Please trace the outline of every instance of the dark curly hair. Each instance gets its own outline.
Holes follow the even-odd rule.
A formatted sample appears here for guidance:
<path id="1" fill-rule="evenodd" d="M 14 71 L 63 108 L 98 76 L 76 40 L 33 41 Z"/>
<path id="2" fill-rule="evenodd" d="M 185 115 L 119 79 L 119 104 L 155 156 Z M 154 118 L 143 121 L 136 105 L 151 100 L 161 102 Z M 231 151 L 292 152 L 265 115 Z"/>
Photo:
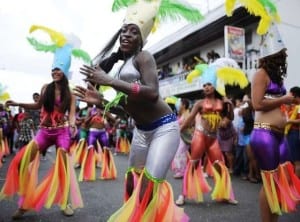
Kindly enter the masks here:
<path id="1" fill-rule="evenodd" d="M 286 53 L 286 49 L 283 49 L 277 53 L 259 59 L 259 66 L 257 67 L 265 69 L 268 75 L 272 81 L 278 84 L 282 84 L 283 82 L 283 80 L 286 76 L 287 67 L 286 58 L 287 57 Z"/>

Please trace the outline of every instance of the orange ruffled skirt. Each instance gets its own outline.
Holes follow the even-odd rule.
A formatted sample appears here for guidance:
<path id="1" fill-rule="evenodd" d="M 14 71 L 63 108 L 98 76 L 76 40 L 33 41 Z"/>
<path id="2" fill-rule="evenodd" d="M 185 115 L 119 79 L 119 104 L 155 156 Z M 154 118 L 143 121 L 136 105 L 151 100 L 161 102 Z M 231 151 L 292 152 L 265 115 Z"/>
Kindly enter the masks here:
<path id="1" fill-rule="evenodd" d="M 67 204 L 70 203 L 73 209 L 83 207 L 83 204 L 79 187 L 77 181 L 71 158 L 63 149 L 58 148 L 55 162 L 51 167 L 44 178 L 43 178 L 39 184 L 38 177 L 38 172 L 40 160 L 40 153 L 35 151 L 39 150 L 35 141 L 31 141 L 30 143 L 19 151 L 13 159 L 8 169 L 6 180 L 2 188 L 0 195 L 0 199 L 7 198 L 12 198 L 15 194 L 19 194 L 19 208 L 38 211 L 43 207 L 48 208 L 55 204 L 59 206 L 62 210 L 66 209 Z"/>
<path id="2" fill-rule="evenodd" d="M 144 194 L 142 200 L 140 200 L 140 196 L 142 180 L 144 173 L 142 173 L 139 178 L 137 182 L 136 186 L 132 194 L 122 207 L 109 218 L 108 222 L 134 222 L 138 221 L 149 222 L 159 222 L 163 221 L 170 222 L 184 222 L 189 220 L 189 217 L 185 214 L 183 209 L 175 205 L 173 197 L 173 193 L 172 188 L 168 182 L 164 180 L 160 182 L 149 179 L 148 185 Z"/>

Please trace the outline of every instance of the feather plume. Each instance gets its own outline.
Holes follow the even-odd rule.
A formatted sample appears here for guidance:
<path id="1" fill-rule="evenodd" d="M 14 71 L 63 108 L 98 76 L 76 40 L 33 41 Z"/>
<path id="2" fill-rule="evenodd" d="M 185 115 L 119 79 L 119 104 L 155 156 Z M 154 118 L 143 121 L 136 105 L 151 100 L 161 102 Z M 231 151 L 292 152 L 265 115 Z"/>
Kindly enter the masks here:
<path id="1" fill-rule="evenodd" d="M 57 48 L 57 46 L 55 44 L 51 45 L 46 45 L 39 42 L 34 38 L 31 38 L 27 37 L 28 42 L 38 51 L 48 52 L 52 52 L 54 53 Z"/>
<path id="2" fill-rule="evenodd" d="M 116 107 L 120 102 L 123 97 L 126 101 L 128 96 L 125 94 L 121 92 L 118 92 L 118 93 L 114 99 L 106 104 L 105 107 L 103 116 L 104 115 L 105 115 L 106 112 L 109 112 L 112 107 Z"/>
<path id="3" fill-rule="evenodd" d="M 192 71 L 187 75 L 186 80 L 188 83 L 192 83 L 193 80 L 201 75 L 201 72 L 200 71 L 195 69 L 195 70 Z"/>
<path id="4" fill-rule="evenodd" d="M 112 7 L 112 11 L 114 12 L 120 10 L 121 8 L 125 8 L 132 4 L 136 3 L 138 1 L 136 0 L 114 0 Z"/>
<path id="5" fill-rule="evenodd" d="M 237 0 L 226 0 L 225 4 L 225 8 L 227 16 L 232 16 L 232 14 L 236 1 Z"/>
<path id="6" fill-rule="evenodd" d="M 9 99 L 10 97 L 9 93 L 8 92 L 4 92 L 4 93 L 0 95 L 0 101 L 5 101 Z"/>
<path id="7" fill-rule="evenodd" d="M 4 101 L 9 99 L 10 97 L 9 93 L 7 91 L 6 93 L 6 88 L 8 88 L 0 83 L 0 101 Z"/>
<path id="8" fill-rule="evenodd" d="M 72 54 L 75 58 L 79 58 L 83 60 L 85 63 L 90 64 L 91 62 L 91 58 L 89 54 L 83 50 L 81 49 L 79 49 L 75 48 L 77 49 L 72 49 Z"/>
<path id="9" fill-rule="evenodd" d="M 197 77 L 201 76 L 201 75 L 208 66 L 207 64 L 203 63 L 196 65 L 194 70 L 189 73 L 186 78 L 187 82 L 190 83 L 194 80 L 193 79 L 197 78 Z"/>
<path id="10" fill-rule="evenodd" d="M 162 0 L 158 13 L 158 19 L 162 21 L 167 18 L 169 18 L 175 21 L 180 19 L 183 18 L 190 22 L 196 23 L 197 22 L 201 21 L 203 18 L 203 16 L 197 8 L 193 7 L 186 2 L 177 0 Z"/>
<path id="11" fill-rule="evenodd" d="M 178 100 L 178 98 L 174 96 L 170 96 L 165 98 L 165 102 L 169 104 L 174 104 L 175 105 Z"/>
<path id="12" fill-rule="evenodd" d="M 67 41 L 67 40 L 63 34 L 59 32 L 53 30 L 44 26 L 32 25 L 30 29 L 30 33 L 31 33 L 37 30 L 41 30 L 49 34 L 50 37 L 53 42 L 59 47 L 61 47 L 65 45 Z"/>
<path id="13" fill-rule="evenodd" d="M 234 85 L 238 85 L 242 88 L 244 88 L 248 85 L 248 81 L 243 71 L 235 68 L 229 67 L 223 67 L 216 70 L 218 79 L 222 80 L 223 84 Z"/>
<path id="14" fill-rule="evenodd" d="M 164 19 L 169 18 L 173 20 L 178 20 L 182 18 L 183 18 L 190 22 L 198 22 L 202 20 L 203 16 L 197 8 L 193 7 L 186 2 L 182 0 L 162 0 L 160 6 L 158 13 L 157 18 L 159 21 L 163 21 Z M 139 0 L 114 0 L 112 7 L 112 11 L 114 12 L 127 7 L 137 2 Z M 150 2 L 154 0 L 144 0 Z M 157 24 L 159 23 L 158 21 Z"/>
<path id="15" fill-rule="evenodd" d="M 277 12 L 277 10 L 274 4 L 269 0 L 250 0 L 252 1 L 246 0 L 239 0 L 239 3 L 246 8 L 249 13 L 255 16 L 257 16 L 261 17 L 257 30 L 257 34 L 261 35 L 265 34 L 268 30 L 270 26 L 272 21 L 274 20 L 279 23 L 280 19 L 280 18 Z M 231 17 L 234 7 L 235 2 L 236 4 L 236 0 L 226 0 L 225 4 L 226 10 L 226 14 Z"/>
<path id="16" fill-rule="evenodd" d="M 278 14 L 276 6 L 269 0 L 259 0 L 259 2 L 265 7 L 263 8 L 269 9 L 267 10 L 271 13 L 270 14 L 274 15 Z"/>

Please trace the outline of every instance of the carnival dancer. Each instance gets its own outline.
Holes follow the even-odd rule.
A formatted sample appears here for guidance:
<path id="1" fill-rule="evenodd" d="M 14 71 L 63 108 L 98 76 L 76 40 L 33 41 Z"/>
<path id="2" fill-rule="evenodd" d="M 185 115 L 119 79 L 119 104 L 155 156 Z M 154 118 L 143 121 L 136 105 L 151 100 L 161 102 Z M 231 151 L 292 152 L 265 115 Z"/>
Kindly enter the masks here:
<path id="1" fill-rule="evenodd" d="M 40 129 L 32 141 L 26 146 L 18 152 L 12 160 L 8 170 L 6 179 L 0 194 L 1 198 L 10 198 L 15 194 L 19 194 L 18 210 L 13 214 L 13 219 L 17 219 L 23 216 L 24 213 L 30 210 L 39 211 L 42 207 L 49 208 L 56 203 L 67 217 L 74 214 L 73 209 L 83 206 L 81 195 L 76 178 L 74 169 L 71 162 L 69 152 L 71 141 L 71 136 L 76 135 L 75 116 L 75 97 L 70 90 L 68 78 L 71 61 L 71 54 L 75 49 L 77 57 L 80 51 L 85 59 L 89 56 L 83 51 L 76 48 L 74 41 L 78 42 L 77 37 L 73 37 L 73 41 L 62 34 L 46 27 L 34 25 L 30 27 L 30 33 L 40 30 L 48 33 L 55 44 L 45 45 L 38 42 L 34 37 L 28 38 L 29 41 L 37 50 L 48 51 L 54 50 L 55 54 L 51 74 L 53 81 L 43 86 L 41 90 L 41 97 L 38 102 L 30 103 L 20 103 L 10 100 L 6 102 L 6 106 L 18 106 L 27 109 L 41 109 L 41 114 Z M 47 175 L 39 182 L 38 175 L 38 171 L 40 159 L 40 153 L 52 145 L 56 145 L 57 150 L 55 162 L 49 170 Z"/>
<path id="2" fill-rule="evenodd" d="M 80 110 L 78 116 L 76 120 L 78 128 L 79 133 L 79 139 L 75 147 L 75 149 L 73 153 L 74 159 L 74 167 L 76 168 L 80 168 L 82 164 L 85 153 L 85 151 L 87 148 L 88 128 L 87 124 L 88 114 L 88 107 L 84 108 L 85 109 Z"/>
<path id="3" fill-rule="evenodd" d="M 172 160 L 176 152 L 179 142 L 179 129 L 175 114 L 159 95 L 158 80 L 154 57 L 149 52 L 142 50 L 146 42 L 146 39 L 152 28 L 158 12 L 162 15 L 168 14 L 165 10 L 175 9 L 171 7 L 159 7 L 165 5 L 170 1 L 150 1 L 140 0 L 136 1 L 114 1 L 114 7 L 128 6 L 127 14 L 122 27 L 109 44 L 96 58 L 101 67 L 93 67 L 85 66 L 81 69 L 81 73 L 86 77 L 86 81 L 97 84 L 110 86 L 119 91 L 122 95 L 126 95 L 121 98 L 119 105 L 135 120 L 136 126 L 134 130 L 129 159 L 129 168 L 126 173 L 125 190 L 125 203 L 117 212 L 112 215 L 108 221 L 180 221 L 188 219 L 182 210 L 173 203 L 173 194 L 171 186 L 165 179 Z M 94 91 L 86 89 L 81 87 L 77 87 L 77 94 L 81 99 L 90 103 L 93 102 L 99 106 L 103 101 L 102 97 Z M 194 19 L 198 21 L 200 17 L 199 11 L 189 6 L 182 4 L 177 9 L 186 9 L 186 18 Z M 119 59 L 124 60 L 124 64 L 117 74 L 116 79 L 107 74 Z M 114 45 L 119 37 L 120 45 L 118 52 L 113 54 L 106 59 L 107 53 Z M 181 16 L 177 11 L 173 10 L 173 17 Z M 179 5 L 178 1 L 172 3 Z"/>
<path id="4" fill-rule="evenodd" d="M 261 221 L 268 222 L 273 222 L 278 220 L 278 216 L 284 213 L 295 211 L 300 199 L 300 181 L 295 174 L 293 165 L 290 161 L 290 157 L 287 142 L 284 136 L 284 129 L 287 122 L 287 118 L 283 108 L 281 108 L 283 104 L 287 104 L 296 103 L 296 98 L 290 94 L 286 94 L 286 90 L 283 81 L 286 76 L 286 61 L 287 55 L 285 46 L 276 25 L 273 23 L 268 32 L 262 37 L 261 48 L 261 52 L 259 60 L 259 69 L 253 76 L 251 92 L 252 104 L 255 111 L 254 128 L 251 134 L 250 143 L 259 166 L 262 178 L 263 186 L 260 191 L 259 198 L 259 202 L 261 217 Z"/>
<path id="5" fill-rule="evenodd" d="M 122 118 L 118 121 L 120 122 L 116 125 L 118 126 L 116 130 L 116 143 L 115 152 L 126 154 L 128 154 L 130 150 L 130 143 L 128 137 L 127 124 L 127 120 L 123 118 Z"/>
<path id="6" fill-rule="evenodd" d="M 300 144 L 300 138 L 299 134 L 300 130 L 299 123 L 300 125 L 300 87 L 296 86 L 295 86 L 290 89 L 290 93 L 295 97 L 295 102 L 297 103 L 287 106 L 286 110 L 288 117 L 287 125 L 285 127 L 285 134 L 287 138 L 291 155 L 292 161 L 295 167 L 295 172 L 299 179 L 300 177 L 300 148 L 299 150 Z"/>
<path id="7" fill-rule="evenodd" d="M 5 109 L 3 104 L 1 102 L 0 107 L 0 167 L 2 167 L 2 163 L 5 162 L 5 156 L 6 156 L 10 154 L 10 150 L 8 144 L 7 136 L 9 131 L 9 117 L 8 113 Z M 0 86 L 0 91 L 1 89 L 1 84 Z M 6 99 L 8 98 L 7 96 Z"/>
<path id="8" fill-rule="evenodd" d="M 173 178 L 178 179 L 183 178 L 189 157 L 189 152 L 191 141 L 192 135 L 194 130 L 192 126 L 183 131 L 180 135 L 180 142 L 175 156 L 172 162 L 172 170 L 174 173 Z M 178 119 L 179 125 L 181 125 L 190 113 L 189 107 L 190 103 L 188 99 L 181 98 L 183 99 L 179 99 L 178 104 L 179 102 L 178 115 Z"/>
<path id="9" fill-rule="evenodd" d="M 89 131 L 88 136 L 87 146 L 83 160 L 79 177 L 79 181 L 92 181 L 96 180 L 96 168 L 100 168 L 100 163 L 102 163 L 101 168 L 100 179 L 116 179 L 117 175 L 117 172 L 112 153 L 109 148 L 109 143 L 108 134 L 106 131 L 106 121 L 103 115 L 103 113 L 99 108 L 93 107 L 90 111 L 88 119 L 85 121 Z M 106 111 L 105 116 L 110 116 L 110 118 L 114 118 Z"/>
<path id="10" fill-rule="evenodd" d="M 225 164 L 224 160 L 217 137 L 217 132 L 220 127 L 225 127 L 230 124 L 233 118 L 233 107 L 231 102 L 224 98 L 225 92 L 225 84 L 236 84 L 242 87 L 247 87 L 248 81 L 245 75 L 240 69 L 238 65 L 234 60 L 227 58 L 220 58 L 208 65 L 204 64 L 197 65 L 193 71 L 187 77 L 189 82 L 193 80 L 195 76 L 200 76 L 203 87 L 204 99 L 198 100 L 194 105 L 189 115 L 181 126 L 181 132 L 194 121 L 198 114 L 200 117 L 196 123 L 191 145 L 191 158 L 187 166 L 183 180 L 183 188 L 182 193 L 176 201 L 177 206 L 185 203 L 185 198 L 193 200 L 197 202 L 203 202 L 203 193 L 209 192 L 211 189 L 204 176 L 201 161 L 205 153 L 209 160 L 213 165 L 213 175 L 215 186 L 211 196 L 213 200 L 220 201 L 225 201 L 233 204 L 237 204 L 231 185 L 231 180 L 228 169 Z"/>

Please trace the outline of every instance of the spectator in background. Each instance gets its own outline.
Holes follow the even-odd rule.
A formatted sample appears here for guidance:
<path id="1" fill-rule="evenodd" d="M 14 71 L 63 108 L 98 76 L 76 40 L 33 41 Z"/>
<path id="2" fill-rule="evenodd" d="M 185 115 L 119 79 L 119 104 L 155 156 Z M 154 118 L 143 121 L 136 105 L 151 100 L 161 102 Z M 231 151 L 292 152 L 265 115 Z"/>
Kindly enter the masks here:
<path id="1" fill-rule="evenodd" d="M 233 147 L 234 149 L 234 143 L 236 139 L 237 135 L 237 133 L 233 125 L 232 120 L 233 119 L 228 119 L 228 121 L 224 124 L 220 126 L 217 132 L 217 136 L 219 144 L 220 144 L 220 148 L 225 158 L 225 162 L 227 167 L 228 167 L 229 173 L 233 173 L 234 161 L 234 152 Z M 233 105 L 229 99 L 227 99 L 228 103 L 231 103 L 232 108 L 233 106 Z M 233 115 L 233 110 L 232 113 Z"/>
<path id="2" fill-rule="evenodd" d="M 238 176 L 238 175 L 242 175 L 242 179 L 248 179 L 248 159 L 246 150 L 249 145 L 250 139 L 250 134 L 253 128 L 253 122 L 254 124 L 253 115 L 252 108 L 251 108 L 249 103 L 245 102 L 240 108 L 239 113 L 240 117 L 237 126 L 237 134 L 238 134 L 235 159 L 234 174 Z"/>
<path id="3" fill-rule="evenodd" d="M 19 144 L 19 138 L 18 140 L 20 129 L 20 120 L 22 117 L 23 113 L 23 109 L 22 107 L 18 107 L 18 113 L 15 114 L 13 118 L 12 125 L 12 126 L 14 133 L 14 140 L 13 138 L 14 144 L 14 148 L 18 151 L 20 147 Z"/>
<path id="4" fill-rule="evenodd" d="M 20 147 L 21 148 L 26 145 L 31 141 L 34 136 L 34 132 L 36 131 L 35 127 L 34 122 L 31 115 L 29 114 L 28 110 L 25 109 L 23 115 L 23 117 L 19 124 L 20 128 L 18 140 L 18 143 Z"/>
<path id="5" fill-rule="evenodd" d="M 40 109 L 36 109 L 38 110 L 28 110 L 28 112 L 32 119 L 34 124 L 34 135 L 36 135 L 37 131 L 38 131 L 40 123 Z M 37 103 L 38 102 L 40 98 L 40 94 L 36 92 L 32 94 L 33 101 Z M 45 150 L 41 152 L 42 156 L 41 155 L 41 160 L 46 160 L 46 155 L 47 151 Z M 51 149 L 48 149 L 48 153 L 50 150 Z"/>
<path id="6" fill-rule="evenodd" d="M 290 89 L 290 93 L 294 96 L 296 102 L 288 107 L 287 107 L 286 111 L 288 118 L 287 124 L 285 128 L 285 134 L 286 134 L 291 154 L 292 161 L 294 165 L 296 174 L 300 179 L 300 125 L 300 87 L 296 86 Z"/>
<path id="7" fill-rule="evenodd" d="M 5 107 L 1 102 L 0 105 L 0 161 L 5 162 L 5 157 L 10 153 L 8 145 L 7 137 L 9 130 L 9 117 L 8 113 L 5 109 Z M 1 167 L 1 162 L 0 165 Z"/>
<path id="8" fill-rule="evenodd" d="M 180 142 L 176 153 L 172 163 L 172 169 L 174 173 L 173 177 L 177 179 L 183 178 L 186 167 L 188 159 L 188 155 L 192 138 L 193 130 L 190 126 L 180 134 Z M 190 113 L 189 106 L 190 105 L 189 100 L 183 98 L 181 99 L 180 100 L 180 105 L 178 111 L 178 119 L 179 125 L 181 125 Z"/>

